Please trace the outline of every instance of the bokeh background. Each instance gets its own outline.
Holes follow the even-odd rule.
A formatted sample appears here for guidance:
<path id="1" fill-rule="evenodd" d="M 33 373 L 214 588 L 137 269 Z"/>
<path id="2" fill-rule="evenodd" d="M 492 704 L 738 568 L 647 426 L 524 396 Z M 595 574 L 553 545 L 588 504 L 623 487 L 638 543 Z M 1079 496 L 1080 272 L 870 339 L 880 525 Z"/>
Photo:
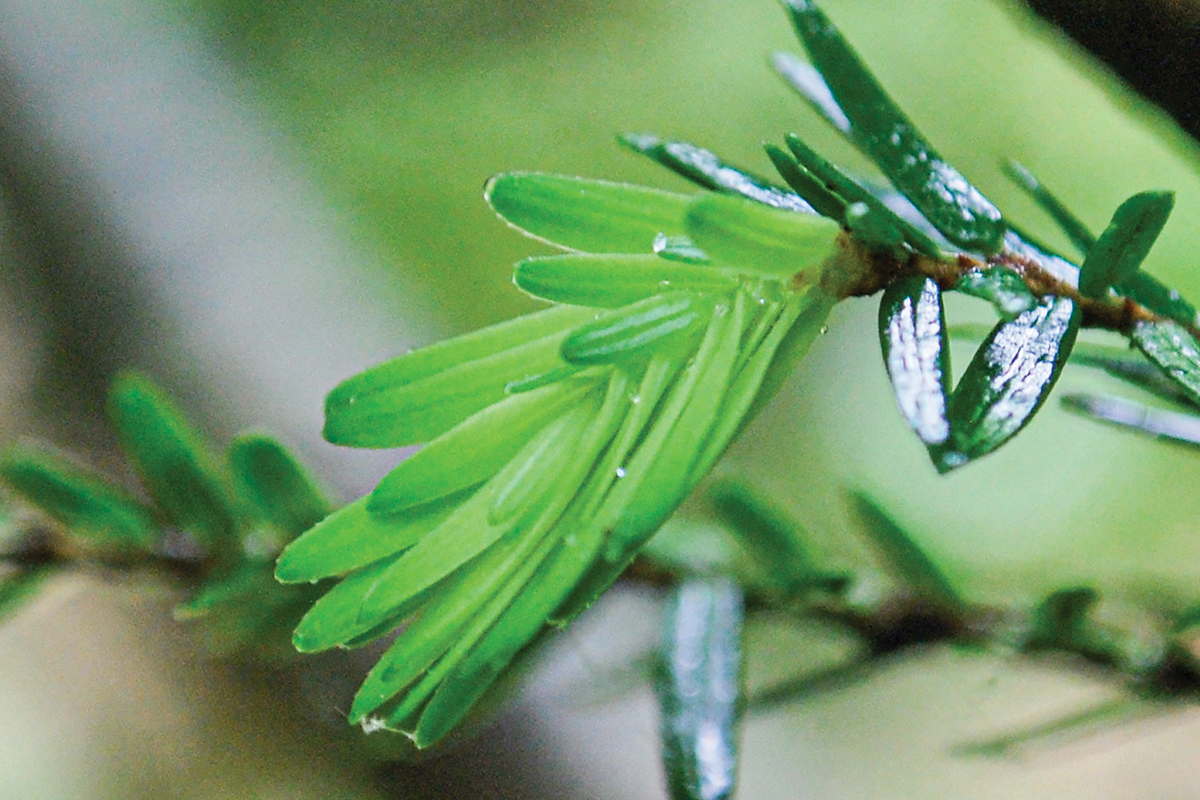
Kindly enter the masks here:
<path id="1" fill-rule="evenodd" d="M 0 438 L 45 437 L 120 473 L 101 412 L 107 379 L 121 367 L 143 368 L 174 391 L 218 442 L 252 426 L 277 432 L 346 500 L 364 492 L 398 455 L 340 451 L 319 441 L 321 397 L 341 379 L 390 355 L 535 308 L 508 281 L 513 261 L 544 249 L 500 224 L 481 199 L 484 180 L 504 169 L 548 170 L 683 189 L 682 182 L 615 146 L 614 135 L 632 130 L 691 140 L 759 172 L 769 171 L 760 144 L 792 131 L 856 171 L 873 172 L 769 73 L 766 54 L 796 45 L 781 10 L 770 0 L 514 0 L 181 0 L 0 0 Z M 636 664 L 654 640 L 658 602 L 651 590 L 621 590 L 534 663 L 518 695 L 482 733 L 416 765 L 383 766 L 335 723 L 346 669 L 318 664 L 296 685 L 257 668 L 212 662 L 168 616 L 170 596 L 142 583 L 83 576 L 58 581 L 0 630 L 0 798 L 221 797 L 661 797 L 653 709 Z M 1022 605 L 1064 586 L 1095 586 L 1113 610 L 1177 609 L 1200 599 L 1200 456 L 1072 417 L 1052 403 L 1013 445 L 960 473 L 940 479 L 896 413 L 879 359 L 873 299 L 845 302 L 794 380 L 732 450 L 718 471 L 755 482 L 806 525 L 814 547 L 833 566 L 859 558 L 846 488 L 867 490 L 912 531 L 963 592 L 980 601 Z M 1199 790 L 1200 713 L 1184 705 L 1033 743 L 1010 759 L 963 755 L 963 746 L 1068 716 L 1120 696 L 1105 680 L 1058 664 L 936 649 L 895 662 L 868 679 L 751 716 L 745 728 L 742 797 L 1191 797 Z M 1012 1 L 826 0 L 825 7 L 932 142 L 1011 216 L 1065 249 L 1049 222 L 1000 175 L 1001 158 L 1023 161 L 1098 231 L 1122 199 L 1144 188 L 1174 188 L 1177 211 L 1146 267 L 1193 298 L 1200 297 L 1197 150 L 1172 124 Z M 749 631 L 752 684 L 821 666 L 848 646 L 826 632 L 769 620 Z M 1063 388 L 1134 392 L 1079 368 L 1066 369 Z M 950 305 L 953 321 L 987 320 L 989 310 L 970 301 Z"/>

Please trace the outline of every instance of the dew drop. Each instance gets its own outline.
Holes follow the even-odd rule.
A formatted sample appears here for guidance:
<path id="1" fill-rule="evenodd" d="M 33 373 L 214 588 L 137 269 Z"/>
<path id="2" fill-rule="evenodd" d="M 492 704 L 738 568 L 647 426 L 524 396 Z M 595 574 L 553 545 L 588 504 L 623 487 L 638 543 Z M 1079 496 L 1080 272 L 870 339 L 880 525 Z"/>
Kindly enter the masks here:
<path id="1" fill-rule="evenodd" d="M 624 478 L 626 475 L 626 471 L 624 467 L 617 467 L 615 473 L 617 478 Z"/>
<path id="2" fill-rule="evenodd" d="M 373 716 L 369 716 L 360 720 L 360 725 L 364 734 L 369 735 L 378 731 L 387 729 L 387 725 L 384 719 Z"/>
<path id="3" fill-rule="evenodd" d="M 658 283 L 658 287 L 661 289 L 665 289 L 670 287 L 671 283 L 669 280 L 663 280 Z"/>
<path id="4" fill-rule="evenodd" d="M 630 396 L 630 402 L 635 405 L 640 403 L 642 399 L 640 395 L 634 395 Z"/>
<path id="5" fill-rule="evenodd" d="M 968 455 L 955 451 L 946 452 L 942 457 L 942 462 L 946 467 L 951 469 L 963 466 L 969 461 Z"/>
<path id="6" fill-rule="evenodd" d="M 819 334 L 823 335 L 827 333 L 829 329 L 828 326 L 824 325 L 820 328 Z"/>

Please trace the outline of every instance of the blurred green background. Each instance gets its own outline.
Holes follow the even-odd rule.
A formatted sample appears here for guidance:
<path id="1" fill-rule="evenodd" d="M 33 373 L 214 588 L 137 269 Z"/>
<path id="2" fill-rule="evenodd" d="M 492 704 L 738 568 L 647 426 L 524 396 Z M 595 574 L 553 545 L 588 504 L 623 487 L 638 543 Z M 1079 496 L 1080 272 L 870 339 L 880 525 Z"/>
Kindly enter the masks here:
<path id="1" fill-rule="evenodd" d="M 103 181 L 72 181 L 98 144 L 63 138 L 50 120 L 5 129 L 10 261 L 25 263 L 7 283 L 15 308 L 41 310 L 12 331 L 8 437 L 27 431 L 78 437 L 60 442 L 105 457 L 107 441 L 93 423 L 63 423 L 65 414 L 86 415 L 112 368 L 149 361 L 218 434 L 285 416 L 287 431 L 347 494 L 362 490 L 385 461 L 333 452 L 318 441 L 319 394 L 372 359 L 531 310 L 507 277 L 514 260 L 545 248 L 505 228 L 482 202 L 482 184 L 500 170 L 543 170 L 680 188 L 683 182 L 615 146 L 615 134 L 637 130 L 693 141 L 757 172 L 770 172 L 760 145 L 793 130 L 830 157 L 868 174 L 872 171 L 771 75 L 765 57 L 775 49 L 798 50 L 781 10 L 770 0 L 705 1 L 225 0 L 154 3 L 139 0 L 92 7 L 130 35 L 129 46 L 185 51 L 201 65 L 198 85 L 238 104 L 274 158 L 271 167 L 299 177 L 282 215 L 303 231 L 313 207 L 346 256 L 297 271 L 266 259 L 258 289 L 180 272 L 172 297 L 196 298 L 188 308 L 136 280 L 105 283 L 102 252 L 115 264 L 144 253 L 155 232 L 130 222 L 130 206 Z M 717 472 L 752 478 L 802 521 L 831 565 L 861 559 L 844 490 L 864 488 L 912 530 L 961 589 L 974 599 L 1023 604 L 1064 585 L 1091 584 L 1110 600 L 1171 609 L 1200 599 L 1200 457 L 1103 427 L 1049 406 L 1014 444 L 957 474 L 939 478 L 894 408 L 878 353 L 874 299 L 844 302 L 795 379 L 731 452 Z M 1145 267 L 1192 298 L 1200 297 L 1197 152 L 1194 144 L 1012 3 L 939 0 L 826 0 L 826 9 L 929 139 L 1008 214 L 1061 248 L 1067 243 L 999 171 L 1005 156 L 1023 162 L 1098 231 L 1121 200 L 1144 188 L 1175 189 L 1176 213 Z M 747 726 L 745 797 L 1190 797 L 1198 782 L 1183 766 L 1200 753 L 1200 719 L 1190 711 L 1076 748 L 1048 748 L 1026 763 L 953 756 L 957 743 L 1076 710 L 1113 690 L 1076 673 L 985 654 L 938 653 L 897 665 L 869 682 L 756 718 Z M 392 773 L 391 791 L 413 796 L 658 796 L 652 713 L 642 692 L 602 706 L 580 706 L 552 687 L 607 680 L 624 652 L 595 620 L 586 634 L 570 634 L 524 697 L 516 741 L 480 742 L 414 773 Z M 0 746 L 0 796 L 65 797 L 151 796 L 224 797 L 252 785 L 255 797 L 350 796 L 359 779 L 329 788 L 279 776 L 332 773 L 288 741 L 304 736 L 302 723 L 282 726 L 279 743 L 243 745 L 247 721 L 211 730 L 233 765 L 244 748 L 256 751 L 246 784 L 171 770 L 170 746 L 149 781 L 135 742 L 104 750 L 114 722 L 205 683 L 192 673 L 183 684 L 164 677 L 156 695 L 117 708 L 0 714 L 9 741 L 29 730 L 48 731 L 43 747 L 76 753 L 77 781 L 8 744 Z M 29 665 L 40 647 L 80 647 L 62 632 L 80 611 L 78 599 L 39 607 L 0 634 L 0 681 L 60 709 L 62 702 Z M 130 688 L 112 673 L 145 648 L 187 648 L 144 621 L 137 636 L 116 636 L 87 663 L 68 660 L 54 682 L 89 679 L 86 702 Z M 751 638 L 758 671 L 784 675 L 840 645 L 767 628 Z M 314 308 L 337 308 L 342 327 L 328 334 L 265 322 L 288 297 L 270 287 L 306 285 L 323 270 L 339 276 L 334 284 L 313 283 Z M 238 318 L 247 356 L 226 373 L 194 354 L 223 318 L 205 311 L 222 293 L 245 294 Z M 71 590 L 105 607 L 90 635 L 129 627 L 126 602 L 86 583 Z M 619 630 L 654 617 L 654 602 L 622 595 L 599 614 Z M 43 109 L 36 81 L 12 80 L 4 97 L 18 114 Z M 1067 368 L 1059 388 L 1134 392 L 1079 368 Z M 251 691 L 235 681 L 202 691 L 201 716 Z M 0 18 L 37 26 L 36 5 L 5 0 Z M 989 309 L 968 300 L 949 307 L 953 322 L 989 319 Z M 320 367 L 301 388 L 300 367 L 265 372 L 272 358 Z M 224 243 L 218 230 L 190 243 L 219 261 Z M 195 142 L 197 155 L 220 169 L 219 139 Z M 53 322 L 63 307 L 80 317 L 74 339 Z M 257 177 L 227 166 L 215 179 L 236 187 Z M 61 197 L 83 192 L 86 211 L 64 214 Z M 87 281 L 98 281 L 113 303 L 88 303 Z M 19 78 L 27 57 L 10 45 L 5 64 Z M 79 357 L 74 340 L 106 354 L 100 362 Z M 84 41 L 88 27 L 47 23 L 42 32 L 69 29 Z M 179 738 L 147 727 L 147 747 Z M 162 120 L 131 118 L 130 127 L 154 129 Z M 344 356 L 334 342 L 370 343 Z M 118 330 L 98 348 L 95 331 Z M 71 715 L 93 720 L 81 733 Z M 187 252 L 157 252 L 165 263 Z"/>

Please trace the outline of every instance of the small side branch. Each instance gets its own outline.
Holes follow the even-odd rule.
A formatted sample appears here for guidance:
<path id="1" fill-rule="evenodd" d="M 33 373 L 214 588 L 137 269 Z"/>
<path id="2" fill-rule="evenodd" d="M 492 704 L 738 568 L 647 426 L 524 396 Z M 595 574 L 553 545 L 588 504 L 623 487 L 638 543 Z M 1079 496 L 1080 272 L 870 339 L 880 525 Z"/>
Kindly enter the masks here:
<path id="1" fill-rule="evenodd" d="M 823 288 L 839 298 L 873 295 L 900 278 L 923 275 L 936 281 L 943 290 L 952 290 L 968 272 L 993 267 L 1004 267 L 1019 276 L 1032 294 L 1038 297 L 1054 296 L 1072 299 L 1081 309 L 1084 327 L 1103 329 L 1128 335 L 1138 322 L 1165 322 L 1165 317 L 1128 298 L 1097 299 L 1082 296 L 1076 285 L 1052 273 L 1034 260 L 1006 249 L 984 260 L 963 252 L 952 258 L 936 258 L 914 253 L 902 259 L 890 252 L 871 248 L 844 232 L 839 237 L 834 263 L 825 272 Z M 1200 328 L 1193 324 L 1184 327 L 1194 336 L 1200 338 Z"/>

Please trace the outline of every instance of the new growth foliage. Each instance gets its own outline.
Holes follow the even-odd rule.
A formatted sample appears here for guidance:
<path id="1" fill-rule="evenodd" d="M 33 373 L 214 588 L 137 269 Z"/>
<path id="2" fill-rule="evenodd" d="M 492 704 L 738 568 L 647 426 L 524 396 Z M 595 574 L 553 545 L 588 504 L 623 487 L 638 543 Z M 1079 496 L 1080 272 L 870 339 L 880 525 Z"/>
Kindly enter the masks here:
<path id="1" fill-rule="evenodd" d="M 1109 320 L 1129 303 L 1140 304 L 1121 329 L 1187 389 L 1200 363 L 1187 345 L 1196 312 L 1138 268 L 1171 210 L 1169 193 L 1146 193 L 1124 204 L 1078 268 L 1020 233 L 982 193 L 939 155 L 883 90 L 822 11 L 806 0 L 787 0 L 786 8 L 812 62 L 781 54 L 773 60 L 780 74 L 829 122 L 876 163 L 899 195 L 864 184 L 821 157 L 794 134 L 766 150 L 786 187 L 732 165 L 699 146 L 646 134 L 626 135 L 621 142 L 708 190 L 694 196 L 567 176 L 511 172 L 489 182 L 486 199 L 508 224 L 565 252 L 517 264 L 516 287 L 553 304 L 541 312 L 413 353 L 349 379 L 328 396 L 326 434 L 331 442 L 364 447 L 426 446 L 383 479 L 372 494 L 329 518 L 286 549 L 276 571 L 284 582 L 342 578 L 303 619 L 294 638 L 302 651 L 360 645 L 398 629 L 400 634 L 362 685 L 350 719 L 405 730 L 421 747 L 435 742 L 455 725 L 514 655 L 548 625 L 569 622 L 609 584 L 693 488 L 801 356 L 839 298 L 884 289 L 878 325 L 884 360 L 904 418 L 928 448 L 936 469 L 949 472 L 997 449 L 1028 424 L 1051 392 L 1086 317 Z M 956 290 L 991 299 L 1001 317 L 956 384 L 952 379 L 942 293 Z M 1034 178 L 1022 171 L 1016 177 L 1048 205 Z"/>
<path id="2" fill-rule="evenodd" d="M 114 386 L 111 417 L 152 501 L 145 503 L 42 450 L 15 450 L 0 466 L 7 486 L 98 550 L 190 569 L 193 592 L 180 615 L 219 617 L 240 643 L 252 642 L 271 619 L 300 617 L 292 641 L 303 652 L 356 647 L 395 635 L 352 702 L 350 721 L 405 731 L 421 748 L 436 743 L 457 725 L 519 652 L 546 630 L 569 623 L 612 583 L 703 477 L 801 359 L 840 298 L 882 292 L 877 326 L 883 358 L 901 413 L 942 473 L 996 451 L 1030 423 L 1072 355 L 1081 326 L 1106 326 L 1128 337 L 1146 359 L 1084 350 L 1083 359 L 1200 404 L 1200 358 L 1195 307 L 1140 269 L 1172 206 L 1169 192 L 1143 192 L 1124 203 L 1097 238 L 1022 166 L 1010 165 L 1010 174 L 1064 228 L 1083 260 L 1079 267 L 1026 235 L 926 141 L 820 9 L 808 0 L 784 0 L 785 8 L 811 60 L 776 54 L 775 69 L 821 116 L 878 165 L 891 187 L 863 182 L 826 160 L 794 134 L 765 149 L 783 184 L 738 168 L 697 145 L 631 133 L 621 143 L 693 181 L 702 191 L 684 194 L 578 177 L 514 172 L 490 180 L 485 198 L 507 224 L 562 251 L 516 264 L 515 286 L 548 304 L 541 311 L 405 355 L 348 379 L 327 396 L 325 437 L 336 444 L 370 449 L 423 444 L 365 496 L 335 511 L 278 443 L 260 436 L 237 440 L 224 460 L 216 458 L 160 392 L 140 378 L 124 377 Z M 675 605 L 661 685 L 673 790 L 680 796 L 724 797 L 732 788 L 737 699 L 741 586 L 710 576 L 688 583 Z M 774 572 L 765 594 L 792 599 L 814 590 L 840 596 L 850 580 L 814 567 L 792 530 L 751 496 L 728 490 L 715 503 Z M 854 496 L 881 559 L 952 635 L 965 630 L 972 609 L 907 535 L 865 497 Z M 986 298 L 999 317 L 956 382 L 953 378 L 943 295 L 951 290 Z M 1089 599 L 1070 614 L 1042 614 L 1035 641 L 1120 659 L 1088 626 Z M 30 562 L 0 586 L 0 597 L 17 597 L 42 575 L 45 564 Z M 721 730 L 720 763 L 707 763 L 694 741 L 710 722 Z M 196 554 L 171 556 L 171 531 L 184 531 Z"/>

